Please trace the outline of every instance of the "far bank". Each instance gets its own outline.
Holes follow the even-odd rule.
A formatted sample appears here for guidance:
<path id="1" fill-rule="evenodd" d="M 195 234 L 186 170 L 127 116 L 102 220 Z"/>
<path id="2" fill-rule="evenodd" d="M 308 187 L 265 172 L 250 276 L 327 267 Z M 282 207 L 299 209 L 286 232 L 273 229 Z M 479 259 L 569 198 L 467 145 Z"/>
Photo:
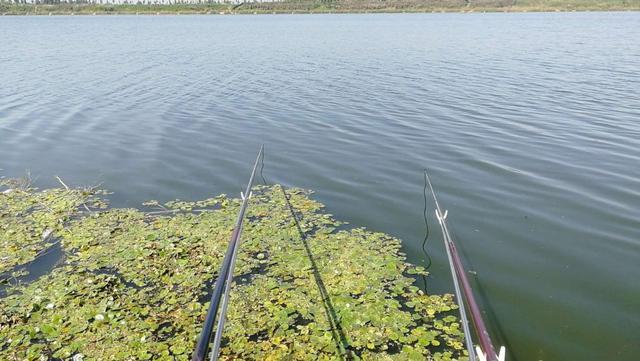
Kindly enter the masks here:
<path id="1" fill-rule="evenodd" d="M 583 11 L 640 11 L 640 0 L 610 0 L 606 1 L 588 0 L 566 0 L 562 1 L 546 0 L 393 0 L 383 1 L 361 0 L 348 0 L 326 1 L 300 0 L 302 1 L 252 2 L 237 4 L 177 4 L 167 5 L 133 4 L 17 4 L 0 1 L 0 15 L 169 15 L 192 14 L 215 15 L 242 14 L 281 14 L 330 13 L 394 13 L 459 12 L 560 12 Z"/>

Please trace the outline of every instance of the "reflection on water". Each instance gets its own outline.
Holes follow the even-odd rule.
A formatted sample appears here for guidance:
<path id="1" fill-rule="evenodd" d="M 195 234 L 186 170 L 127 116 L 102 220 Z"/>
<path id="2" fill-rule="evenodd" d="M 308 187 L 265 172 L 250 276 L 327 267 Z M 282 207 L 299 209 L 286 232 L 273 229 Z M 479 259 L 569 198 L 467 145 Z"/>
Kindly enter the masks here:
<path id="1" fill-rule="evenodd" d="M 600 359 L 633 360 L 640 350 L 637 331 L 640 327 L 639 255 L 640 155 L 640 42 L 640 13 L 430 14 L 397 15 L 103 17 L 4 17 L 0 23 L 0 167 L 4 176 L 20 176 L 29 168 L 40 186 L 57 186 L 56 174 L 72 185 L 102 184 L 116 193 L 111 197 L 115 206 L 137 206 L 146 199 L 197 199 L 220 193 L 239 194 L 260 143 L 267 146 L 265 175 L 272 181 L 317 190 L 316 196 L 340 219 L 402 237 L 410 261 L 423 262 L 423 168 L 429 168 L 443 206 L 448 209 L 451 227 L 470 268 L 477 273 L 476 286 L 498 342 L 508 345 L 511 360 L 577 360 Z M 437 292 L 450 290 L 450 278 L 441 241 L 436 231 L 428 246 L 434 262 L 430 284 Z"/>

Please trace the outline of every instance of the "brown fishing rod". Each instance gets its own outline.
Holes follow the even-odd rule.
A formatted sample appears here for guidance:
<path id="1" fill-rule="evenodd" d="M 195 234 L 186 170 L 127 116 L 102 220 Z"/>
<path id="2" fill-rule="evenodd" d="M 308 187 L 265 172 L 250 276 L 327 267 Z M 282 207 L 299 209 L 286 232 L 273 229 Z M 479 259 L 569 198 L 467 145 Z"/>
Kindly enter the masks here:
<path id="1" fill-rule="evenodd" d="M 441 228 L 453 279 L 456 296 L 460 305 L 460 311 L 462 324 L 470 360 L 473 361 L 477 359 L 481 361 L 505 361 L 505 348 L 501 346 L 499 354 L 496 352 L 478 306 L 455 244 L 452 238 L 447 225 L 446 220 L 448 212 L 442 212 L 429 177 L 425 170 L 425 177 L 431 190 L 436 206 L 436 216 Z M 470 313 L 472 322 L 480 345 L 474 350 L 465 310 L 464 307 L 465 303 Z M 459 285 L 462 284 L 462 292 Z"/>
<path id="2" fill-rule="evenodd" d="M 230 285 L 232 278 L 236 255 L 240 242 L 240 238 L 242 226 L 257 168 L 264 151 L 264 146 L 261 146 L 257 156 L 247 185 L 244 193 L 241 193 L 242 203 L 238 215 L 223 262 L 214 285 L 214 289 L 211 298 L 210 304 L 200 336 L 192 357 L 191 361 L 205 361 L 210 346 L 213 329 L 220 306 L 221 299 L 224 295 L 224 304 L 219 316 L 220 318 L 216 332 L 218 336 L 215 349 L 213 351 L 211 358 L 213 360 L 217 359 L 219 350 L 219 340 L 224 324 L 226 309 L 226 305 L 228 301 Z"/>

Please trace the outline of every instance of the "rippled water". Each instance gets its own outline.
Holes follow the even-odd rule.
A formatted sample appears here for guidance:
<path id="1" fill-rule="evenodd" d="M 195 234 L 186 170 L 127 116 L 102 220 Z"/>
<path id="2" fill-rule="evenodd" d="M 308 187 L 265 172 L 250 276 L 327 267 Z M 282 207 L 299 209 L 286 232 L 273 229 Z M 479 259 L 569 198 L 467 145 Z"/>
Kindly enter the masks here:
<path id="1" fill-rule="evenodd" d="M 54 174 L 74 185 L 101 183 L 112 192 L 115 206 L 137 206 L 146 199 L 197 199 L 221 192 L 239 194 L 261 142 L 267 146 L 265 174 L 271 181 L 317 190 L 317 196 L 339 219 L 401 237 L 411 261 L 422 262 L 422 169 L 429 168 L 467 263 L 477 274 L 474 280 L 495 339 L 509 348 L 508 360 L 638 360 L 640 340 L 640 13 L 552 13 L 544 14 L 447 14 L 397 15 L 101 17 L 4 17 L 0 19 L 0 174 L 20 177 L 28 168 L 39 186 L 57 186 Z M 434 258 L 429 291 L 449 291 L 451 286 L 443 247 L 432 216 L 432 236 L 428 247 Z"/>

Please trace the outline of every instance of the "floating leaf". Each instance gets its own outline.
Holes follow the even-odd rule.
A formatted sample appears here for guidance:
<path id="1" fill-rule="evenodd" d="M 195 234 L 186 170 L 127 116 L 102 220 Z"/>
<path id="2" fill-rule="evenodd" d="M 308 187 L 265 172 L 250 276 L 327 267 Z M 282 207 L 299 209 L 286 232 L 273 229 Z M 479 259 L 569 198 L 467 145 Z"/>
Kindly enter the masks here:
<path id="1" fill-rule="evenodd" d="M 226 250 L 241 200 L 221 196 L 197 202 L 175 201 L 166 203 L 164 207 L 177 210 L 146 213 L 132 209 L 107 209 L 88 214 L 76 210 L 83 202 L 107 203 L 81 191 L 60 189 L 43 191 L 31 189 L 0 195 L 0 211 L 6 224 L 0 232 L 13 260 L 0 264 L 6 267 L 16 263 L 15 259 L 27 259 L 44 246 L 37 246 L 20 256 L 19 247 L 36 244 L 45 227 L 52 227 L 66 254 L 66 261 L 47 275 L 31 283 L 10 288 L 8 297 L 0 299 L 0 359 L 37 359 L 42 355 L 75 360 L 127 359 L 188 360 L 197 340 L 208 306 L 209 294 Z M 425 274 L 424 269 L 405 263 L 400 241 L 387 235 L 358 228 L 349 229 L 322 211 L 324 207 L 299 188 L 287 190 L 288 200 L 280 187 L 254 187 L 243 231 L 221 349 L 221 359 L 281 360 L 334 359 L 339 354 L 350 354 L 355 359 L 425 359 L 466 360 L 459 323 L 453 313 L 456 308 L 451 295 L 425 295 L 406 274 Z M 156 200 L 148 206 L 163 208 Z"/>

